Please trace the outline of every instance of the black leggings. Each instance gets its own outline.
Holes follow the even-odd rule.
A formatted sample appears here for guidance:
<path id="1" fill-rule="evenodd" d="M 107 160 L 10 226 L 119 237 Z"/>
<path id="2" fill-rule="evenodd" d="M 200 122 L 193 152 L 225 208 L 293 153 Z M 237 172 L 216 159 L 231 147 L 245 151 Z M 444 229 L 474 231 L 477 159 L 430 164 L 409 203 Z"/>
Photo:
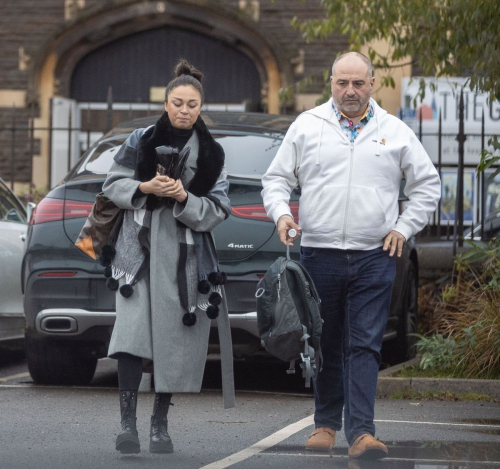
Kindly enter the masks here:
<path id="1" fill-rule="evenodd" d="M 142 358 L 128 353 L 120 353 L 118 356 L 118 372 L 119 390 L 138 390 L 142 376 Z"/>

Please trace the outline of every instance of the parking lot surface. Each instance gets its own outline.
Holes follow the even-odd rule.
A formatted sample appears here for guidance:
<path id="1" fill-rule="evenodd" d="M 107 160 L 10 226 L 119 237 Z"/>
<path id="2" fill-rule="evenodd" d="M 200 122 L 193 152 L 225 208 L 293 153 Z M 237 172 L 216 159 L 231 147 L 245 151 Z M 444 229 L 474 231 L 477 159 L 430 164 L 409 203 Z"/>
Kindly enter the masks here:
<path id="1" fill-rule="evenodd" d="M 377 436 L 389 446 L 389 458 L 376 462 L 348 460 L 345 436 L 339 432 L 337 444 L 331 452 L 324 454 L 304 451 L 304 443 L 313 428 L 312 416 L 314 405 L 311 393 L 306 392 L 299 380 L 286 375 L 284 364 L 236 362 L 237 407 L 224 411 L 218 384 L 219 363 L 215 360 L 208 362 L 202 394 L 174 395 L 174 405 L 169 414 L 169 431 L 173 440 L 175 453 L 166 455 L 151 455 L 148 450 L 149 420 L 153 405 L 154 393 L 141 393 L 138 402 L 138 429 L 143 451 L 138 455 L 122 456 L 114 450 L 114 440 L 119 429 L 119 409 L 115 361 L 101 360 L 94 380 L 88 388 L 35 386 L 28 375 L 22 355 L 12 355 L 10 362 L 0 361 L 0 469 L 41 468 L 180 468 L 234 469 L 261 468 L 385 468 L 389 469 L 500 468 L 500 404 L 484 402 L 454 402 L 378 399 L 376 404 Z"/>

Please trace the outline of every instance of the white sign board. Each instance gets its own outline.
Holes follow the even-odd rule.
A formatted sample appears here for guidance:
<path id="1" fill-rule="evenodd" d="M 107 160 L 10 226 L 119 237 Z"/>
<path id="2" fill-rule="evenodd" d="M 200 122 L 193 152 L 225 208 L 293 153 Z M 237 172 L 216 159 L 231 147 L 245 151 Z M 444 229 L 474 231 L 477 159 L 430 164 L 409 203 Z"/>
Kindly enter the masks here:
<path id="1" fill-rule="evenodd" d="M 72 128 L 80 128 L 79 115 L 77 111 L 76 101 L 66 98 L 56 97 L 52 99 L 52 125 L 54 129 L 64 129 L 62 130 L 52 130 L 52 137 L 51 172 L 51 187 L 55 186 L 65 177 L 69 170 L 78 160 L 80 156 L 80 149 L 78 143 L 79 132 L 75 131 L 69 132 L 69 116 L 71 112 L 71 124 Z M 71 138 L 71 152 L 69 152 L 69 146 Z"/>
<path id="2" fill-rule="evenodd" d="M 424 78 L 427 86 L 423 102 L 418 99 L 414 106 L 414 98 L 418 95 L 420 83 L 420 77 L 412 78 L 402 78 L 401 114 L 403 119 L 418 135 L 419 129 L 419 118 L 422 114 L 422 142 L 433 162 L 438 163 L 438 120 L 440 111 L 442 118 L 442 134 L 452 134 L 443 136 L 442 143 L 442 164 L 458 164 L 458 143 L 455 139 L 458 132 L 460 90 L 467 78 L 452 78 L 446 79 Z M 484 143 L 486 148 L 489 135 L 500 134 L 500 101 L 490 101 L 487 93 L 474 93 L 469 86 L 464 86 L 464 127 L 467 139 L 464 145 L 465 152 L 464 156 L 465 164 L 477 165 L 480 161 L 481 147 L 481 120 L 484 113 L 486 139 Z"/>

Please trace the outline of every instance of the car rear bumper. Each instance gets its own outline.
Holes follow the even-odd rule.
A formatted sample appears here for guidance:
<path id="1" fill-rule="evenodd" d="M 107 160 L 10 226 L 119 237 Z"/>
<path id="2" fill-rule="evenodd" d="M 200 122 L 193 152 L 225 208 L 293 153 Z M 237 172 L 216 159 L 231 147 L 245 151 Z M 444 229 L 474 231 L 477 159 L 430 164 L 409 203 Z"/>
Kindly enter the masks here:
<path id="1" fill-rule="evenodd" d="M 36 332 L 41 336 L 55 336 L 62 337 L 77 336 L 83 334 L 90 329 L 97 326 L 113 326 L 115 321 L 116 316 L 116 312 L 110 312 L 90 311 L 82 309 L 58 308 L 52 308 L 40 311 L 36 316 L 35 325 Z M 245 331 L 256 337 L 259 337 L 257 325 L 257 316 L 256 312 L 229 314 L 231 329 L 240 329 Z M 211 326 L 216 327 L 216 322 L 214 319 Z"/>
<path id="2" fill-rule="evenodd" d="M 113 326 L 115 321 L 116 316 L 116 312 L 107 312 L 91 311 L 80 309 L 53 308 L 51 309 L 44 309 L 37 314 L 35 322 L 35 328 L 38 334 L 42 336 L 77 336 L 83 334 L 92 327 L 101 326 Z"/>

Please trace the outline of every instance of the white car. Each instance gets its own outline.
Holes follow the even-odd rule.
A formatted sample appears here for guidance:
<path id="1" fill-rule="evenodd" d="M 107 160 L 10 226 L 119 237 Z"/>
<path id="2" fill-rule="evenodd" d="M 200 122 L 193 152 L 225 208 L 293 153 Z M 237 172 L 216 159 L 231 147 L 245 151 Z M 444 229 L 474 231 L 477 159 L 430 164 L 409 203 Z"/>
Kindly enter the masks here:
<path id="1" fill-rule="evenodd" d="M 0 344 L 13 340 L 24 339 L 24 329 L 25 321 L 21 288 L 21 266 L 25 248 L 24 247 L 27 229 L 27 210 L 21 202 L 6 185 L 0 177 Z"/>

